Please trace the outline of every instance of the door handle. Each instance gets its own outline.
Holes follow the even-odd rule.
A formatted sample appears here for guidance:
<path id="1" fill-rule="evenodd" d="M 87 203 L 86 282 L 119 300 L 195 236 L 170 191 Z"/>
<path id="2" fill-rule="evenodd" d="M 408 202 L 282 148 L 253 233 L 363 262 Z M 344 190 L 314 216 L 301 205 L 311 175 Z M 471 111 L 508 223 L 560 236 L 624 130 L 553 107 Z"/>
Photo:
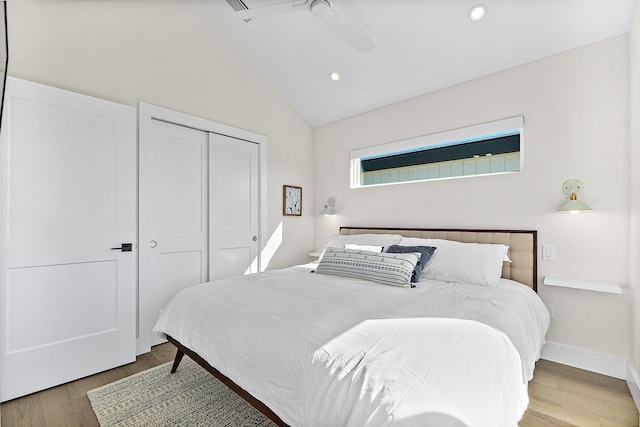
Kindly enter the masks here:
<path id="1" fill-rule="evenodd" d="M 122 243 L 120 247 L 111 248 L 111 250 L 120 250 L 123 252 L 131 252 L 132 250 L 132 243 Z"/>

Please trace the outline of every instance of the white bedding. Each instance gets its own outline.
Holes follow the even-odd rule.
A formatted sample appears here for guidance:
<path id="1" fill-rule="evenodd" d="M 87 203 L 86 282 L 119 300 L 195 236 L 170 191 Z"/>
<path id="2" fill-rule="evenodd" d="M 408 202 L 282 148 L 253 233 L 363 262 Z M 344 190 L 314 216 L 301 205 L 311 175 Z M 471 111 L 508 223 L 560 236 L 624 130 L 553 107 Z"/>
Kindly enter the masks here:
<path id="1" fill-rule="evenodd" d="M 398 426 L 421 425 L 516 426 L 528 403 L 526 388 L 542 346 L 549 323 L 548 312 L 536 294 L 526 286 L 504 279 L 495 287 L 424 281 L 412 289 L 393 287 L 357 279 L 313 274 L 310 266 L 300 266 L 197 285 L 182 291 L 163 310 L 153 331 L 171 336 L 201 356 L 221 372 L 268 406 L 285 422 L 293 426 Z"/>

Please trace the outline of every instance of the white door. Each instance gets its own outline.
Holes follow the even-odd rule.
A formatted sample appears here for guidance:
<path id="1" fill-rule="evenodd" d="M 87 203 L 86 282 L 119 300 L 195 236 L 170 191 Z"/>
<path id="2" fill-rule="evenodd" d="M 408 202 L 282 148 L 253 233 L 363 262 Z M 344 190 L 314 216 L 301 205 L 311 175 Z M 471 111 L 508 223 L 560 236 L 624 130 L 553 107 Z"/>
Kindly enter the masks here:
<path id="1" fill-rule="evenodd" d="M 258 256 L 261 241 L 259 230 L 266 221 L 265 199 L 259 196 L 266 188 L 266 167 L 260 166 L 259 162 L 266 162 L 266 138 L 260 135 L 151 104 L 140 103 L 139 112 L 140 139 L 139 180 L 139 231 L 140 235 L 139 264 L 139 331 L 137 347 L 138 354 L 148 352 L 151 346 L 162 341 L 152 331 L 162 307 L 180 290 L 190 285 L 228 276 L 258 271 L 260 267 Z"/>
<path id="2" fill-rule="evenodd" d="M 136 292 L 136 114 L 134 108 L 18 79 L 8 78 L 0 143 L 0 322 L 2 402 L 14 398 L 124 364 L 135 361 Z M 124 247 L 122 243 L 131 243 L 131 251 L 111 250 Z"/>
<path id="3" fill-rule="evenodd" d="M 210 133 L 210 279 L 219 279 L 258 271 L 259 157 L 259 149 L 258 144 L 218 134 Z"/>
<path id="4" fill-rule="evenodd" d="M 149 222 L 148 236 L 140 238 L 145 245 L 140 254 L 149 254 L 149 267 L 145 280 L 150 280 L 155 290 L 152 295 L 153 301 L 154 323 L 161 309 L 181 290 L 190 286 L 208 281 L 208 134 L 202 131 L 157 120 L 152 120 L 152 136 L 141 148 L 141 157 L 150 158 L 147 164 L 149 180 L 141 191 L 150 192 L 149 209 L 146 216 Z M 150 345 L 155 345 L 166 340 L 154 335 Z"/>

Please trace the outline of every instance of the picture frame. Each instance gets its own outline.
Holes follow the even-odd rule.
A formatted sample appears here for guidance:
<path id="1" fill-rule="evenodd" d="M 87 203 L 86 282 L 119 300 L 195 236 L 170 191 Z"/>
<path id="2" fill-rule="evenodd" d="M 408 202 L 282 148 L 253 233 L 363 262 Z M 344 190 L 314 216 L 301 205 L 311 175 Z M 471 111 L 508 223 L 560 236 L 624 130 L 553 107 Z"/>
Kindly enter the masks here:
<path id="1" fill-rule="evenodd" d="M 288 185 L 283 185 L 283 216 L 302 216 L 302 188 L 300 187 Z"/>

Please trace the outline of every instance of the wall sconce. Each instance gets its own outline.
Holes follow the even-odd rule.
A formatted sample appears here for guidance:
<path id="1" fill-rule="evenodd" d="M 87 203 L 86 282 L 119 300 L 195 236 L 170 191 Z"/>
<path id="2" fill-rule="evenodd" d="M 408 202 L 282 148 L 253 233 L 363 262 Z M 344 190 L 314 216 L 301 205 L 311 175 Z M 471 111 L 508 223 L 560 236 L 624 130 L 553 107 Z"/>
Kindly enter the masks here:
<path id="1" fill-rule="evenodd" d="M 584 187 L 581 181 L 576 179 L 572 179 L 564 182 L 562 186 L 562 190 L 564 194 L 568 196 L 568 200 L 559 207 L 558 212 L 568 212 L 574 214 L 581 212 L 588 212 L 592 210 L 589 206 L 578 200 L 577 199 L 577 195 Z"/>
<path id="2" fill-rule="evenodd" d="M 326 202 L 324 203 L 323 210 L 319 213 L 322 215 L 326 215 L 324 216 L 336 214 L 335 213 L 335 196 L 334 198 L 333 196 L 328 198 Z"/>

